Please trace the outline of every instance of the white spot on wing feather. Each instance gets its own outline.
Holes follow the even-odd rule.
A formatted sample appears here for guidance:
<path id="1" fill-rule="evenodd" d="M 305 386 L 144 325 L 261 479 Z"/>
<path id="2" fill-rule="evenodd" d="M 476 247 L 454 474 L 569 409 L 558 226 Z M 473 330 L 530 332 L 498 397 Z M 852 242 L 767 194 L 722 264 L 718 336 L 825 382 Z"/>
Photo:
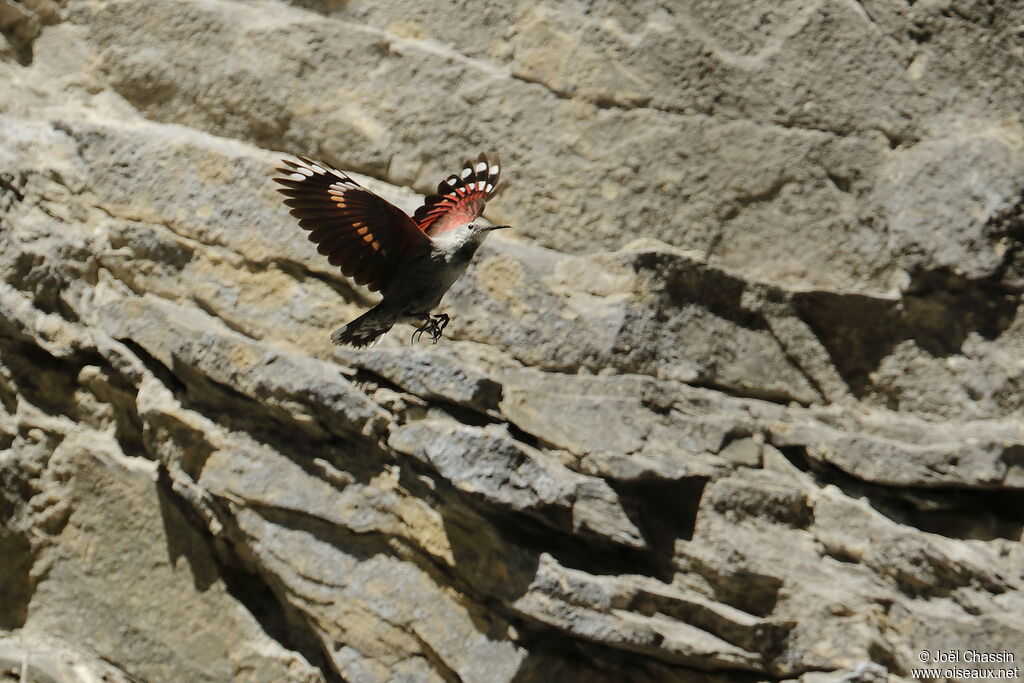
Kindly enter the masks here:
<path id="1" fill-rule="evenodd" d="M 492 165 L 489 171 L 490 175 L 494 176 L 498 174 L 500 169 L 498 165 Z"/>
<path id="2" fill-rule="evenodd" d="M 467 167 L 463 169 L 460 175 L 463 179 L 468 177 L 473 173 L 472 169 Z"/>
<path id="3" fill-rule="evenodd" d="M 477 171 L 475 172 L 481 172 L 486 171 L 488 167 L 486 162 L 479 162 L 476 166 L 475 170 Z"/>
<path id="4" fill-rule="evenodd" d="M 289 175 L 289 179 L 297 181 L 303 181 L 310 177 L 301 173 L 294 173 Z"/>

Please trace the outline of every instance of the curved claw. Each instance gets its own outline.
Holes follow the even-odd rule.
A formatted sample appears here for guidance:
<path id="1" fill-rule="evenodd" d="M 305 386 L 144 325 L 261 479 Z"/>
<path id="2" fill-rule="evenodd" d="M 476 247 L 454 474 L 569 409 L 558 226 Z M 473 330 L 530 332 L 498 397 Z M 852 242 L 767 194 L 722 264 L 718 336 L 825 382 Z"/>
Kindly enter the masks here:
<path id="1" fill-rule="evenodd" d="M 436 321 L 433 316 L 427 314 L 423 316 L 424 323 L 412 333 L 411 343 L 415 344 L 422 337 L 424 333 L 429 332 L 432 340 L 434 340 L 436 335 L 437 325 Z"/>
<path id="2" fill-rule="evenodd" d="M 444 329 L 450 321 L 450 317 L 446 314 L 442 314 L 432 315 L 428 314 L 423 317 L 424 323 L 412 333 L 411 343 L 415 343 L 422 337 L 424 333 L 429 333 L 432 343 L 436 344 L 441 337 Z"/>

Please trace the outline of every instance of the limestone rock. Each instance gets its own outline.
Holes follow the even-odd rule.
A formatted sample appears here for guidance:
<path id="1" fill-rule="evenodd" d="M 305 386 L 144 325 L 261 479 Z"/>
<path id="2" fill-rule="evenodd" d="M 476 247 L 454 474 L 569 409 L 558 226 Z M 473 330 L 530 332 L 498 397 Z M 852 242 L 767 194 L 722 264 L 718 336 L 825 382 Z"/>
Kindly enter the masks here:
<path id="1" fill-rule="evenodd" d="M 857 2 L 475 3 L 469 11 L 438 2 L 0 0 L 0 649 L 0 677 L 46 680 L 349 681 L 908 681 L 921 649 L 1007 650 L 1024 659 L 1024 427 L 1024 275 L 1021 4 Z M 272 189 L 272 168 L 286 151 L 322 156 L 409 212 L 464 155 L 495 150 L 505 159 L 504 188 L 486 218 L 517 228 L 492 237 L 444 303 L 453 320 L 440 344 L 411 346 L 401 325 L 372 350 L 333 349 L 328 333 L 375 301 L 317 256 Z"/>

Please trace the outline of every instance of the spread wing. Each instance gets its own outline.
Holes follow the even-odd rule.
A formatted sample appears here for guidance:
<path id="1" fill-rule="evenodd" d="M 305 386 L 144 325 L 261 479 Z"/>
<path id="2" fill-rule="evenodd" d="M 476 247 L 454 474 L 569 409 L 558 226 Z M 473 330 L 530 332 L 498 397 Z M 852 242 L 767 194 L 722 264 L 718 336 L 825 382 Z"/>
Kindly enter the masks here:
<path id="1" fill-rule="evenodd" d="M 437 194 L 428 196 L 423 205 L 415 212 L 413 219 L 422 231 L 432 237 L 469 223 L 479 217 L 483 211 L 486 201 L 493 197 L 497 186 L 500 174 L 500 163 L 496 154 L 490 162 L 484 154 L 480 154 L 476 162 L 466 161 L 460 174 L 450 176 L 439 184 Z"/>
<path id="2" fill-rule="evenodd" d="M 278 191 L 288 197 L 285 201 L 302 228 L 310 231 L 309 238 L 332 265 L 339 266 L 343 274 L 374 291 L 384 288 L 396 270 L 400 256 L 409 250 L 429 245 L 429 240 L 408 215 L 382 198 L 359 185 L 344 173 L 324 163 L 298 156 L 298 161 L 283 160 L 284 167 L 276 169 L 281 175 L 273 179 L 282 186 Z"/>

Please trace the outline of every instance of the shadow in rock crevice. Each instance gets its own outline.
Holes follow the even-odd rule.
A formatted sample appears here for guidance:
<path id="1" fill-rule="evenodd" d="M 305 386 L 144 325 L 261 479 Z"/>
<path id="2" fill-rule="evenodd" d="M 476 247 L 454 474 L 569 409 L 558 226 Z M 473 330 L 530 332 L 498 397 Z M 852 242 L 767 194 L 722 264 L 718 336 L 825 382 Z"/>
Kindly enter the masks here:
<path id="1" fill-rule="evenodd" d="M 639 530 L 650 550 L 648 554 L 651 575 L 666 583 L 671 582 L 676 570 L 674 562 L 676 540 L 692 540 L 700 505 L 708 479 L 702 477 L 689 477 L 676 480 L 663 480 L 659 479 L 626 481 L 607 480 L 609 484 L 619 496 L 628 517 Z"/>
<path id="2" fill-rule="evenodd" d="M 32 577 L 32 570 L 35 560 L 35 556 L 28 538 L 24 535 L 2 527 L 9 517 L 3 510 L 3 501 L 0 501 L 0 558 L 4 558 L 0 562 L 0 631 L 11 631 L 24 626 L 28 615 L 28 608 L 35 590 L 35 583 Z"/>
<path id="3" fill-rule="evenodd" d="M 730 681 L 752 682 L 761 678 L 745 672 L 709 673 L 691 669 L 630 651 L 628 642 L 621 646 L 589 641 L 585 637 L 559 628 L 515 605 L 532 592 L 545 593 L 539 584 L 555 578 L 540 574 L 543 554 L 550 555 L 560 566 L 595 576 L 637 576 L 639 563 L 627 553 L 611 558 L 603 551 L 576 538 L 573 548 L 566 548 L 566 537 L 517 517 L 479 509 L 473 502 L 456 497 L 441 505 L 440 510 L 453 557 L 453 570 L 458 577 L 461 588 L 477 607 L 476 612 L 492 619 L 496 616 L 514 628 L 514 640 L 527 652 L 512 680 L 525 682 L 557 680 L 574 681 L 670 681 L 687 680 L 723 683 Z M 493 621 L 483 621 L 476 625 L 482 633 L 493 627 Z"/>
<path id="4" fill-rule="evenodd" d="M 181 557 L 187 561 L 197 590 L 203 593 L 216 583 L 222 583 L 226 591 L 249 612 L 267 635 L 287 650 L 297 652 L 325 675 L 327 681 L 342 681 L 333 669 L 316 636 L 300 615 L 294 613 L 261 575 L 246 568 L 245 564 L 225 542 L 216 542 L 197 513 L 174 492 L 169 476 L 164 468 L 160 466 L 155 486 L 167 543 L 168 559 L 173 567 Z"/>
<path id="5" fill-rule="evenodd" d="M 431 495 L 439 501 L 446 526 L 451 518 L 453 530 L 457 530 L 460 517 L 469 511 L 494 533 L 499 535 L 506 542 L 537 557 L 546 552 L 564 566 L 597 575 L 639 574 L 654 577 L 663 577 L 664 562 L 649 550 L 623 545 L 601 536 L 574 528 L 573 511 L 569 507 L 554 505 L 540 506 L 527 510 L 513 510 L 489 500 L 478 494 L 457 489 L 430 467 L 411 458 L 402 460 L 403 484 L 409 479 L 424 478 L 431 482 Z M 458 514 L 451 513 L 452 508 L 460 510 Z"/>
<path id="6" fill-rule="evenodd" d="M 660 315 L 689 304 L 697 304 L 712 314 L 743 328 L 754 330 L 767 328 L 766 322 L 762 316 L 744 306 L 743 297 L 750 283 L 723 270 L 676 256 L 670 252 L 637 252 L 632 258 L 632 264 L 636 271 L 647 275 L 663 299 L 659 308 Z"/>
<path id="7" fill-rule="evenodd" d="M 857 397 L 862 398 L 871 391 L 871 376 L 900 343 L 911 340 L 923 351 L 935 357 L 946 357 L 960 353 L 966 338 L 975 333 L 988 340 L 998 338 L 1015 320 L 1024 286 L 1024 201 L 1019 200 L 989 219 L 983 229 L 984 236 L 994 250 L 999 242 L 1005 244 L 1000 264 L 986 277 L 970 279 L 947 268 L 915 268 L 909 274 L 910 280 L 898 301 L 860 294 L 813 291 L 792 293 L 791 298 L 794 310 L 812 329 L 824 345 L 840 374 Z"/>
<path id="8" fill-rule="evenodd" d="M 771 615 L 779 601 L 784 583 L 779 577 L 752 571 L 747 569 L 709 563 L 699 558 L 689 556 L 680 559 L 677 565 L 679 571 L 689 571 L 702 576 L 712 589 L 716 601 L 755 616 L 764 618 Z"/>
<path id="9" fill-rule="evenodd" d="M 808 324 L 825 348 L 840 375 L 859 399 L 871 392 L 871 376 L 900 343 L 911 340 L 922 350 L 935 357 L 946 357 L 960 353 L 969 334 L 976 333 L 987 339 L 994 339 L 1007 329 L 1014 319 L 1019 303 L 1019 293 L 1009 290 L 998 279 L 968 280 L 947 270 L 933 270 L 911 273 L 911 283 L 900 300 L 891 300 L 859 294 L 816 291 L 793 293 L 792 304 L 797 315 Z"/>
<path id="10" fill-rule="evenodd" d="M 433 584 L 446 591 L 449 597 L 459 600 L 477 631 L 489 640 L 498 641 L 507 637 L 509 622 L 505 617 L 506 611 L 495 597 L 479 591 L 476 577 L 451 568 L 440 558 L 432 555 L 413 540 L 403 535 L 380 531 L 368 532 L 355 532 L 331 521 L 293 509 L 288 509 L 250 503 L 246 506 L 269 523 L 277 527 L 305 532 L 320 542 L 331 546 L 360 564 L 381 557 L 388 557 L 404 563 L 409 563 L 427 575 Z M 451 668 L 432 648 L 429 639 L 425 640 L 410 626 L 409 633 L 419 640 L 425 657 L 430 661 L 436 673 L 444 680 L 459 680 Z M 344 593 L 344 586 L 336 586 L 338 593 Z"/>
<path id="11" fill-rule="evenodd" d="M 553 681 L 564 683 L 752 683 L 765 680 L 764 676 L 742 671 L 708 672 L 662 662 L 649 657 L 623 650 L 616 650 L 573 638 L 551 628 L 527 628 L 521 632 L 520 643 L 527 652 L 511 683 L 546 683 Z"/>
<path id="12" fill-rule="evenodd" d="M 319 436 L 296 428 L 297 420 L 282 409 L 269 406 L 205 375 L 189 365 L 175 361 L 170 368 L 130 340 L 121 339 L 170 391 L 185 410 L 193 410 L 230 432 L 240 434 L 283 455 L 312 477 L 337 485 L 314 461 L 323 460 L 339 471 L 352 476 L 354 481 L 366 483 L 379 474 L 393 460 L 375 439 L 355 434 L 344 438 L 321 428 Z M 203 458 L 186 456 L 182 464 L 190 474 L 198 475 Z"/>
<path id="13" fill-rule="evenodd" d="M 778 450 L 796 467 L 812 476 L 818 486 L 833 485 L 850 498 L 864 501 L 875 511 L 892 521 L 924 532 L 957 539 L 988 541 L 999 539 L 1018 541 L 1024 538 L 1024 489 L 976 489 L 945 487 L 900 487 L 869 483 L 850 475 L 832 464 L 810 458 L 802 446 L 783 446 Z M 1009 448 L 1007 465 L 1024 464 L 1024 447 Z"/>

